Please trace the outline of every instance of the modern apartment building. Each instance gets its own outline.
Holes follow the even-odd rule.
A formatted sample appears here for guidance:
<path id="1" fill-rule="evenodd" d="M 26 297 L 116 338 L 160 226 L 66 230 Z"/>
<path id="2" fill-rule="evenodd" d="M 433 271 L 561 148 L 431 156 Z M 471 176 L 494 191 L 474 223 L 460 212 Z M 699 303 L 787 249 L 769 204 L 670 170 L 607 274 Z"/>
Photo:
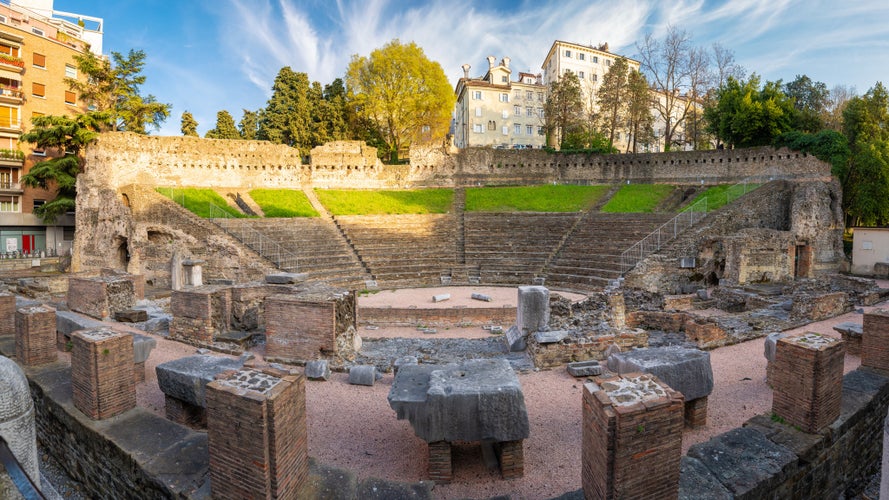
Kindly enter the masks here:
<path id="1" fill-rule="evenodd" d="M 32 117 L 44 115 L 76 115 L 87 110 L 84 104 L 64 82 L 65 78 L 86 78 L 79 74 L 74 56 L 88 49 L 101 55 L 103 19 L 53 10 L 53 0 L 0 0 L 0 255 L 45 253 L 52 254 L 68 252 L 73 242 L 74 216 L 70 215 L 58 218 L 52 225 L 46 225 L 32 213 L 34 208 L 54 197 L 53 192 L 23 187 L 20 181 L 33 165 L 55 152 L 36 150 L 34 145 L 20 141 L 20 136 L 29 130 Z"/>
<path id="2" fill-rule="evenodd" d="M 546 95 L 546 87 L 541 80 L 541 76 L 520 72 L 515 80 L 511 79 L 510 58 L 504 57 L 497 65 L 495 56 L 488 56 L 488 70 L 481 78 L 470 78 L 470 64 L 463 64 L 464 75 L 458 82 L 455 90 L 457 97 L 454 116 L 454 145 L 460 148 L 475 146 L 489 146 L 503 148 L 542 148 L 545 144 L 544 119 L 544 106 Z"/>

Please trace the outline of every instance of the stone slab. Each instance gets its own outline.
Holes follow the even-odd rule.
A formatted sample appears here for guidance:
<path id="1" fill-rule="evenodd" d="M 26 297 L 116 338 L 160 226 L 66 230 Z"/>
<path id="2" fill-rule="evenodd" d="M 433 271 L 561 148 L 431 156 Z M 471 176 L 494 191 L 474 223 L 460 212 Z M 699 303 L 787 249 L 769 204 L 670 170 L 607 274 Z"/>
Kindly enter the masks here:
<path id="1" fill-rule="evenodd" d="M 699 460 L 686 456 L 682 456 L 680 462 L 679 500 L 730 500 L 734 498 L 727 488 L 721 484 L 717 478 Z"/>
<path id="2" fill-rule="evenodd" d="M 556 330 L 552 331 L 541 331 L 534 333 L 535 341 L 539 344 L 543 344 L 556 343 L 560 342 L 566 338 L 569 334 L 569 332 L 565 330 Z"/>
<path id="3" fill-rule="evenodd" d="M 148 320 L 148 314 L 146 310 L 132 309 L 126 309 L 128 310 L 118 311 L 114 313 L 114 319 L 119 322 L 134 323 L 144 322 Z"/>
<path id="4" fill-rule="evenodd" d="M 707 396 L 713 391 L 713 376 L 709 353 L 701 350 L 674 346 L 665 347 L 636 349 L 625 353 L 616 353 L 609 356 L 607 365 L 609 370 L 622 374 L 637 372 L 652 373 L 673 389 L 683 393 L 686 402 Z"/>
<path id="5" fill-rule="evenodd" d="M 776 349 L 778 340 L 787 336 L 787 334 L 780 332 L 774 332 L 769 334 L 765 337 L 764 346 L 764 355 L 768 362 L 773 362 L 775 358 Z"/>
<path id="6" fill-rule="evenodd" d="M 56 331 L 68 337 L 75 331 L 87 329 L 98 329 L 106 324 L 98 320 L 80 315 L 73 312 L 56 310 Z"/>
<path id="7" fill-rule="evenodd" d="M 855 322 L 843 322 L 834 326 L 833 329 L 841 334 L 844 333 L 851 336 L 861 336 L 863 333 L 863 324 Z"/>
<path id="8" fill-rule="evenodd" d="M 308 275 L 304 273 L 277 273 L 264 276 L 267 284 L 296 284 L 304 282 L 308 277 Z"/>
<path id="9" fill-rule="evenodd" d="M 428 442 L 447 441 L 515 441 L 528 438 L 530 430 L 522 389 L 516 374 L 507 360 L 475 359 L 456 365 L 434 366 L 428 365 L 402 366 L 397 373 L 388 397 L 389 405 L 396 411 L 398 419 L 406 419 L 410 421 L 417 436 Z"/>
<path id="10" fill-rule="evenodd" d="M 514 352 L 524 351 L 527 347 L 525 334 L 514 325 L 507 330 L 505 337 L 509 351 Z"/>
<path id="11" fill-rule="evenodd" d="M 218 373 L 228 370 L 239 370 L 243 365 L 244 361 L 240 359 L 233 359 L 219 356 L 195 355 L 157 365 L 156 370 L 159 387 L 164 394 L 196 406 L 205 407 L 205 397 L 206 385 L 213 380 Z"/>
<path id="12" fill-rule="evenodd" d="M 311 380 L 329 380 L 331 373 L 328 361 L 326 360 L 316 360 L 307 362 L 306 364 L 304 373 L 307 378 Z"/>
<path id="13" fill-rule="evenodd" d="M 593 361 L 585 361 L 568 363 L 567 368 L 569 374 L 575 377 L 581 377 L 600 376 L 604 371 L 604 367 L 597 361 L 591 360 Z"/>

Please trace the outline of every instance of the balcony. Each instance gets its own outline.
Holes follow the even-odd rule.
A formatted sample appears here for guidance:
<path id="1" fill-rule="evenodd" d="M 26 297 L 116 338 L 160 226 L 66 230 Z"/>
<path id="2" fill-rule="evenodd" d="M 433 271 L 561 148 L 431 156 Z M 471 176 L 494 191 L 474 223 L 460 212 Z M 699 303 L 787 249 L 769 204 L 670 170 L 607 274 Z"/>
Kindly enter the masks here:
<path id="1" fill-rule="evenodd" d="M 24 94 L 19 88 L 9 87 L 0 87 L 0 103 L 15 104 L 19 105 L 23 103 L 24 99 Z"/>
<path id="2" fill-rule="evenodd" d="M 19 57 L 8 55 L 9 54 L 0 53 L 0 68 L 5 69 L 21 74 L 24 70 L 25 63 L 23 59 Z"/>
<path id="3" fill-rule="evenodd" d="M 17 150 L 0 148 L 0 167 L 9 167 L 20 168 L 24 165 L 25 156 L 24 152 Z"/>
<path id="4" fill-rule="evenodd" d="M 13 194 L 23 194 L 23 189 L 21 183 L 6 182 L 0 181 L 0 194 L 6 195 Z"/>

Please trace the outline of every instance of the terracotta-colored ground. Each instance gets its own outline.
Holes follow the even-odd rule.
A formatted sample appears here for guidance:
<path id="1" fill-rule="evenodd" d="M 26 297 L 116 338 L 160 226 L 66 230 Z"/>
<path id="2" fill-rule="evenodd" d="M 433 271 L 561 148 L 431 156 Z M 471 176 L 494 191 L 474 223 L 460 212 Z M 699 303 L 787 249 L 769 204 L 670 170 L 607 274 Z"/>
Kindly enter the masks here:
<path id="1" fill-rule="evenodd" d="M 485 469 L 479 446 L 461 445 L 454 451 L 454 483 L 434 487 L 437 498 L 481 498 L 507 494 L 518 499 L 550 498 L 580 488 L 581 444 L 581 381 L 569 376 L 563 368 L 520 375 L 531 426 L 530 438 L 525 441 L 525 476 L 519 480 L 503 481 L 498 472 Z M 415 436 L 408 422 L 397 420 L 386 399 L 394 377 L 389 373 L 373 387 L 348 385 L 345 374 L 335 373 L 328 382 L 308 382 L 307 387 L 309 454 L 324 463 L 353 470 L 361 477 L 371 476 L 410 482 L 424 480 L 427 471 L 426 444 Z M 771 391 L 765 384 L 765 362 L 762 338 L 710 352 L 716 387 L 709 398 L 708 424 L 705 428 L 683 433 L 683 449 L 737 426 L 750 417 L 771 411 Z M 138 404 L 163 415 L 163 396 L 157 387 L 154 367 L 159 363 L 194 353 L 196 348 L 157 337 L 158 345 L 148 360 L 146 382 L 137 386 Z M 398 307 L 410 305 L 409 297 L 430 302 L 435 293 L 451 293 L 453 298 L 448 307 L 457 305 L 458 288 L 450 287 L 443 289 L 424 289 L 407 293 L 382 292 L 360 300 L 361 306 L 387 297 L 403 301 L 387 302 Z M 851 313 L 833 319 L 813 324 L 801 329 L 836 336 L 831 326 L 843 321 L 861 321 L 861 314 Z M 515 288 L 472 288 L 496 296 L 498 301 L 515 300 Z M 371 332 L 361 331 L 361 335 L 378 337 L 390 334 L 422 336 L 414 328 L 393 330 L 382 329 Z M 853 370 L 860 364 L 860 358 L 847 355 L 845 370 Z M 466 335 L 489 336 L 488 332 L 476 327 Z M 439 333 L 450 335 L 464 329 L 452 329 Z M 491 304 L 478 302 L 482 308 Z"/>

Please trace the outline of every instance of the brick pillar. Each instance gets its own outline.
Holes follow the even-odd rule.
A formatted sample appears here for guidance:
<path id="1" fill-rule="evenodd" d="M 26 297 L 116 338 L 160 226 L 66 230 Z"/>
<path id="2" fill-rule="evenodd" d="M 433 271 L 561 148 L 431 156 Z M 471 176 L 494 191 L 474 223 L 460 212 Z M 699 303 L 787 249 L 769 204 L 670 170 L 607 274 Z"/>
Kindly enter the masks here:
<path id="1" fill-rule="evenodd" d="M 16 332 L 15 322 L 16 310 L 16 305 L 15 296 L 7 292 L 0 292 L 0 336 L 5 335 L 14 335 Z"/>
<path id="2" fill-rule="evenodd" d="M 889 310 L 883 309 L 877 309 L 864 314 L 863 323 L 863 332 L 861 344 L 861 365 L 868 367 L 889 371 Z"/>
<path id="3" fill-rule="evenodd" d="M 122 413 L 136 406 L 135 387 L 133 372 L 133 339 L 131 334 L 118 332 L 105 328 L 77 331 L 72 334 L 72 352 L 71 357 L 73 400 L 75 407 L 92 419 L 105 419 Z"/>
<path id="4" fill-rule="evenodd" d="M 24 365 L 31 366 L 53 362 L 57 360 L 56 338 L 56 314 L 53 308 L 46 306 L 32 306 L 16 310 L 14 315 L 15 329 L 15 348 L 17 360 Z"/>
<path id="5" fill-rule="evenodd" d="M 436 441 L 438 442 L 428 443 L 429 463 L 429 479 L 439 484 L 449 483 L 452 479 L 453 475 L 451 451 L 451 444 L 446 441 Z"/>
<path id="6" fill-rule="evenodd" d="M 806 432 L 814 433 L 832 423 L 840 414 L 845 346 L 841 340 L 813 333 L 782 338 L 778 341 L 773 369 L 773 399 L 772 410 L 774 414 L 786 420 L 788 424 L 796 425 Z"/>
<path id="7" fill-rule="evenodd" d="M 707 415 L 708 397 L 704 396 L 694 400 L 686 401 L 684 405 L 684 417 L 686 426 L 693 429 L 705 426 L 707 421 Z"/>
<path id="8" fill-rule="evenodd" d="M 683 396 L 650 374 L 632 373 L 619 376 L 601 377 L 595 382 L 585 382 L 583 394 L 582 481 L 585 499 L 616 498 L 678 498 L 678 492 L 683 422 Z"/>
<path id="9" fill-rule="evenodd" d="M 307 436 L 305 406 L 305 380 L 302 375 L 281 371 L 243 368 L 238 371 L 223 372 L 207 385 L 206 394 L 211 486 L 213 498 L 297 498 L 308 474 Z"/>
<path id="10" fill-rule="evenodd" d="M 524 470 L 523 449 L 523 440 L 516 440 L 497 443 L 497 451 L 501 474 L 503 479 L 513 479 L 522 478 Z"/>

